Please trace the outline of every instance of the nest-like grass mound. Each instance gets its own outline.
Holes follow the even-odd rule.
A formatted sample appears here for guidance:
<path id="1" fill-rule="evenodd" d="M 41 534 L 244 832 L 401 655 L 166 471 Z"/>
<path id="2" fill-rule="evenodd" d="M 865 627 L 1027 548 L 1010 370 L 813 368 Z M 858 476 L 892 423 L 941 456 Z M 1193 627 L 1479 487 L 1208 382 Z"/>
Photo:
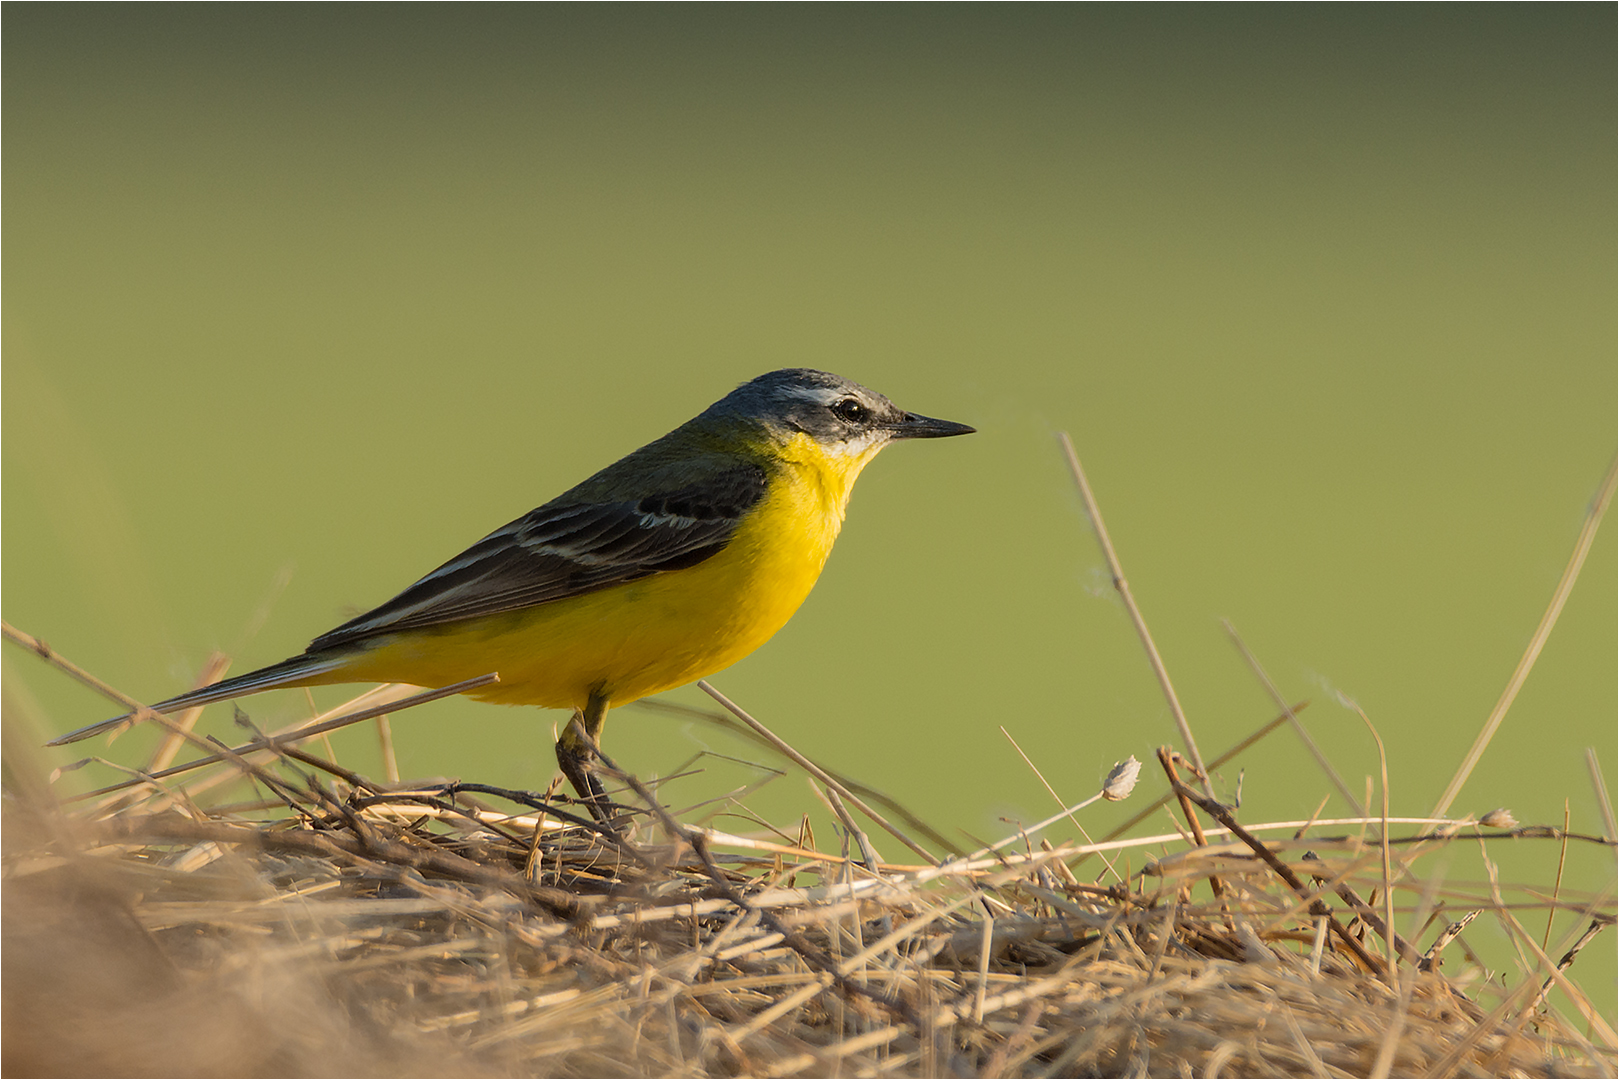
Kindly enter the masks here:
<path id="1" fill-rule="evenodd" d="M 200 807 L 197 791 L 150 779 L 65 809 L 12 768 L 5 817 L 5 1072 L 21 1074 L 720 1076 L 1486 1076 L 1615 1075 L 1612 1031 L 1590 1007 L 1572 1021 L 1548 1005 L 1551 986 L 1584 1000 L 1562 969 L 1526 977 L 1491 1003 L 1473 999 L 1443 974 L 1439 960 L 1467 943 L 1412 868 L 1414 854 L 1478 836 L 1556 836 L 1470 821 L 1381 843 L 1389 824 L 1265 840 L 1178 780 L 1175 755 L 1160 756 L 1189 824 L 1171 853 L 1132 875 L 1096 879 L 1103 852 L 1145 840 L 1083 846 L 1018 843 L 944 861 L 882 862 L 843 804 L 850 792 L 832 780 L 827 797 L 846 823 L 845 852 L 752 840 L 676 823 L 638 782 L 622 788 L 615 827 L 598 827 L 564 799 L 466 786 L 379 784 L 283 743 L 262 739 L 212 766 L 252 781 L 256 801 Z M 1428 920 L 1429 947 L 1385 934 L 1390 886 Z M 1550 901 L 1589 917 L 1593 933 L 1612 921 L 1612 899 L 1563 897 Z"/>

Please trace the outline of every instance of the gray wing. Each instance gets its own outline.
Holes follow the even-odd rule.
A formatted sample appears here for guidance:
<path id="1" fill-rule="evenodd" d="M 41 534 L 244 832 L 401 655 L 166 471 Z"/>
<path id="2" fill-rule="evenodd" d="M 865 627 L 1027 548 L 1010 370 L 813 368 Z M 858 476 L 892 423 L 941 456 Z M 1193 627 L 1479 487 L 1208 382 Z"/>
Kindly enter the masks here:
<path id="1" fill-rule="evenodd" d="M 762 466 L 745 462 L 683 487 L 633 500 L 593 503 L 568 501 L 568 495 L 540 507 L 492 533 L 377 608 L 316 638 L 306 650 L 311 653 L 382 635 L 520 609 L 580 595 L 655 574 L 695 566 L 724 549 L 742 518 L 764 495 L 767 478 Z"/>

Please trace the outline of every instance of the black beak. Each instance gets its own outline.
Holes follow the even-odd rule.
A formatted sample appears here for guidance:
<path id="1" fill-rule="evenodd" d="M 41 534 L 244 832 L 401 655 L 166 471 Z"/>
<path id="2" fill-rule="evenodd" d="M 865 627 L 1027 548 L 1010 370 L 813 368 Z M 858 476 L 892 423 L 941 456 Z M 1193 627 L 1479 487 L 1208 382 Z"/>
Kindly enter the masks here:
<path id="1" fill-rule="evenodd" d="M 900 421 L 892 426 L 892 437 L 896 439 L 919 438 L 940 438 L 974 433 L 976 429 L 970 426 L 946 420 L 931 418 L 907 412 Z"/>

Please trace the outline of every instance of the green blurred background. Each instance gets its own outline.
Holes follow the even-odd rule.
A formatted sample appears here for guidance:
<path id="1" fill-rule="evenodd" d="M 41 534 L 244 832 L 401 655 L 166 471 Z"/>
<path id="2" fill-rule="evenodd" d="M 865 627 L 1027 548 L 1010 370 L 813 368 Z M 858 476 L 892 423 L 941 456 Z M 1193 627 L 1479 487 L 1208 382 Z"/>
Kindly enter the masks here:
<path id="1" fill-rule="evenodd" d="M 1066 800 L 1091 794 L 1111 763 L 1175 738 L 1168 713 L 1104 569 L 1053 437 L 1071 431 L 1205 755 L 1225 749 L 1276 711 L 1218 625 L 1233 621 L 1357 792 L 1378 769 L 1375 745 L 1339 691 L 1361 703 L 1387 743 L 1395 814 L 1429 811 L 1489 712 L 1542 613 L 1615 445 L 1615 12 L 1613 6 L 230 6 L 7 6 L 4 21 L 4 616 L 130 693 L 151 700 L 182 690 L 211 649 L 231 652 L 238 672 L 274 660 L 766 369 L 807 364 L 857 378 L 914 410 L 977 425 L 976 437 L 892 448 L 866 472 L 821 585 L 783 633 L 714 682 L 809 754 L 887 790 L 951 835 L 996 838 L 1055 807 L 997 728 L 1005 724 Z M 1602 830 L 1583 754 L 1594 745 L 1612 791 L 1615 770 L 1615 533 L 1608 521 L 1549 646 L 1454 811 L 1510 806 L 1521 820 Z M 551 715 L 450 700 L 395 719 L 402 772 L 542 788 L 552 775 Z M 1244 756 L 1244 819 L 1305 817 L 1331 789 L 1289 733 Z M 638 772 L 668 771 L 700 750 L 759 757 L 702 725 L 628 708 L 610 723 L 608 748 Z M 14 648 L 4 654 L 7 691 L 55 731 L 107 716 L 107 705 Z M 746 800 L 772 822 L 826 817 L 796 778 Z M 1554 845 L 1496 846 L 1508 880 L 1552 880 Z M 758 775 L 714 760 L 671 797 L 695 803 Z M 1611 888 L 1613 858 L 1589 848 L 1568 873 L 1573 890 Z M 1612 1016 L 1612 934 L 1584 975 Z M 249 702 L 266 725 L 301 714 L 302 694 Z M 374 736 L 353 730 L 338 745 L 353 766 L 376 768 Z M 1100 830 L 1135 808 L 1087 817 Z M 138 761 L 142 732 L 114 752 Z"/>

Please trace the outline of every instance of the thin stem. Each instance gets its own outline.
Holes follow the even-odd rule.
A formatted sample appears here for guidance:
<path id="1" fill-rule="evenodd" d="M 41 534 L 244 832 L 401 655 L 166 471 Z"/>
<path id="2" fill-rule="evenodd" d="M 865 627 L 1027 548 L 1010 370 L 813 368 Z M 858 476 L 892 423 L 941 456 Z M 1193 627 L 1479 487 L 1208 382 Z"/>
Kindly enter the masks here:
<path id="1" fill-rule="evenodd" d="M 1198 772 L 1204 790 L 1210 799 L 1215 798 L 1211 782 L 1184 712 L 1180 704 L 1167 671 L 1142 615 L 1131 594 L 1119 560 L 1110 540 L 1098 505 L 1069 436 L 1065 432 L 1058 435 L 1059 442 L 1078 487 L 1087 514 L 1092 524 L 1115 586 L 1123 601 L 1145 649 L 1152 667 L 1171 710 L 1189 757 Z"/>
<path id="2" fill-rule="evenodd" d="M 845 800 L 874 822 L 932 865 L 939 865 L 938 859 L 889 822 L 846 787 L 775 734 L 705 680 L 699 680 L 696 685 L 727 710 L 827 787 L 838 791 Z"/>
<path id="3" fill-rule="evenodd" d="M 1530 642 L 1480 733 L 1432 812 L 1433 817 L 1444 817 L 1498 729 L 1543 648 L 1580 573 L 1605 511 L 1614 493 L 1618 458 L 1610 465 L 1589 507 L 1573 551 L 1547 608 Z"/>

